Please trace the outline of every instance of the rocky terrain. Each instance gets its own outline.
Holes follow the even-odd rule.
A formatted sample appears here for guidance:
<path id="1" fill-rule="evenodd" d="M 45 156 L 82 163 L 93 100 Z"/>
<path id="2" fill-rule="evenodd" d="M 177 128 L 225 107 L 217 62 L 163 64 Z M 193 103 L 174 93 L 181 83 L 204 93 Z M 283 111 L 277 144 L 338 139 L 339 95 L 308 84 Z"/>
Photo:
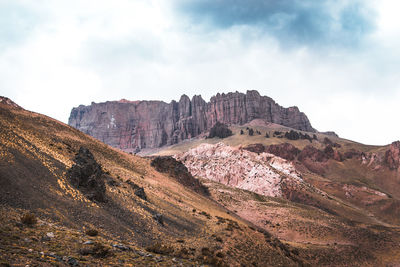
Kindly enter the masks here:
<path id="1" fill-rule="evenodd" d="M 192 149 L 185 153 L 176 155 L 176 159 L 184 163 L 188 169 L 193 175 L 202 177 L 230 186 L 251 191 L 262 195 L 274 197 L 283 197 L 282 184 L 299 184 L 304 183 L 301 177 L 292 164 L 283 159 L 268 153 L 257 154 L 243 149 L 230 147 L 221 143 L 215 145 L 204 144 Z"/>
<path id="2" fill-rule="evenodd" d="M 268 233 L 223 207 L 210 198 L 209 191 L 196 179 L 192 177 L 183 164 L 170 158 L 160 160 L 141 158 L 113 148 L 69 126 L 43 115 L 27 111 L 12 104 L 1 102 L 0 107 L 0 266 L 236 266 L 262 266 L 266 264 L 273 266 L 296 266 L 309 265 L 301 253 L 295 253 L 290 244 L 284 244 Z"/>
<path id="3" fill-rule="evenodd" d="M 212 134 L 198 136 L 173 145 L 160 147 L 155 156 L 141 157 L 115 149 L 71 127 L 43 115 L 27 111 L 3 97 L 0 106 L 0 265 L 5 266 L 268 266 L 396 266 L 400 264 L 400 173 L 400 142 L 395 142 L 386 146 L 370 146 L 339 138 L 331 133 L 306 132 L 258 118 L 242 124 L 227 122 Z M 154 122 L 151 116 L 143 119 L 147 126 Z"/>
<path id="4" fill-rule="evenodd" d="M 167 103 L 159 101 L 110 101 L 103 103 L 93 103 L 88 106 L 81 106 L 72 109 L 68 124 L 92 136 L 105 143 L 128 152 L 137 152 L 145 148 L 156 148 L 177 143 L 183 140 L 192 138 L 206 133 L 218 122 L 230 125 L 242 125 L 257 119 L 272 123 L 310 132 L 315 132 L 305 114 L 296 107 L 283 108 L 272 99 L 261 95 L 256 91 L 247 91 L 246 94 L 237 92 L 225 94 L 219 94 L 213 96 L 208 103 L 199 95 L 194 96 L 190 101 L 189 96 L 183 95 L 178 102 L 174 101 Z"/>
<path id="5" fill-rule="evenodd" d="M 232 136 L 224 138 L 198 138 L 159 150 L 156 154 L 165 155 L 172 155 L 183 162 L 194 175 L 210 188 L 211 197 L 226 208 L 293 245 L 316 260 L 317 266 L 396 266 L 400 261 L 400 255 L 393 250 L 397 243 L 397 233 L 400 222 L 400 183 L 398 170 L 400 150 L 399 141 L 386 146 L 370 146 L 339 138 L 332 134 L 321 133 L 311 134 L 272 124 L 264 123 L 255 120 L 242 126 L 231 125 Z M 287 169 L 288 173 L 295 173 L 301 180 L 295 179 L 270 166 L 270 159 L 277 159 L 281 168 Z M 279 174 L 282 178 L 279 182 L 275 179 Z M 272 191 L 259 190 L 266 187 Z"/>

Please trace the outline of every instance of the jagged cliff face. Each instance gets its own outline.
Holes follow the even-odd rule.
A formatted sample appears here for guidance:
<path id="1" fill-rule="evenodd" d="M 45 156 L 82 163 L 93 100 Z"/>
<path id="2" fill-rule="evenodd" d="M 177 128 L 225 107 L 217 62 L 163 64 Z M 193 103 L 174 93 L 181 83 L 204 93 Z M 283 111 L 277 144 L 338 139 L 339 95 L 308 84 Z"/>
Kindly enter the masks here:
<path id="1" fill-rule="evenodd" d="M 89 106 L 81 106 L 72 109 L 69 121 L 70 125 L 112 146 L 128 151 L 136 152 L 144 148 L 154 148 L 177 143 L 185 139 L 194 137 L 206 132 L 218 121 L 230 125 L 234 124 L 241 125 L 256 119 L 261 119 L 300 130 L 315 132 L 305 114 L 299 111 L 297 107 L 283 108 L 268 97 L 262 96 L 256 91 L 247 91 L 246 95 L 238 92 L 225 94 L 218 94 L 211 98 L 209 102 L 204 101 L 201 96 L 194 96 L 191 101 L 188 96 L 183 95 L 179 102 L 173 101 L 169 103 L 158 101 L 129 101 L 125 100 L 101 103 L 93 103 Z"/>

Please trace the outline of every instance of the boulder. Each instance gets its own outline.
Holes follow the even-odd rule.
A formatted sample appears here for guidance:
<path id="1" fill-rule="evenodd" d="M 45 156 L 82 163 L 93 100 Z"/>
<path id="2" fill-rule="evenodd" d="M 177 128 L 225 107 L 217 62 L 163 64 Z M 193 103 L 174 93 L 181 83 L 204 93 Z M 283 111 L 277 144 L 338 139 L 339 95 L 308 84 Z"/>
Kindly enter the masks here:
<path id="1" fill-rule="evenodd" d="M 74 159 L 75 164 L 67 171 L 67 178 L 73 187 L 77 188 L 79 190 L 89 199 L 94 201 L 103 202 L 106 200 L 105 193 L 106 189 L 105 185 L 104 180 L 108 178 L 108 175 L 104 173 L 101 167 L 94 158 L 93 154 L 86 147 L 81 147 L 79 151 Z"/>

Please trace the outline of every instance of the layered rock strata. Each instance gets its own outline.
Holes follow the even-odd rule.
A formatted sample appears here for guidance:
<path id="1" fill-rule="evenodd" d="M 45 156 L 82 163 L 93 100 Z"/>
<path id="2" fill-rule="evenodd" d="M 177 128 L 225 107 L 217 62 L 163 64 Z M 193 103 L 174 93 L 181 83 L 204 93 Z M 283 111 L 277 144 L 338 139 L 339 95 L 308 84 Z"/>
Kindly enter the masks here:
<path id="1" fill-rule="evenodd" d="M 176 159 L 184 163 L 193 176 L 198 176 L 212 180 L 226 185 L 251 191 L 262 195 L 274 197 L 282 197 L 287 186 L 290 185 L 297 188 L 304 184 L 300 174 L 296 170 L 292 163 L 268 153 L 262 153 L 258 154 L 239 148 L 228 146 L 222 143 L 214 145 L 208 144 L 203 144 L 184 153 L 176 156 Z"/>
<path id="2" fill-rule="evenodd" d="M 190 100 L 188 96 L 183 95 L 178 102 L 174 101 L 167 103 L 160 101 L 111 101 L 103 103 L 93 103 L 88 106 L 81 106 L 72 109 L 68 124 L 112 146 L 131 152 L 137 152 L 144 148 L 155 148 L 175 144 L 183 140 L 197 136 L 207 132 L 217 121 L 229 125 L 242 125 L 255 119 L 259 119 L 304 131 L 315 132 L 305 114 L 296 107 L 283 108 L 272 99 L 261 95 L 256 91 L 247 91 L 246 94 L 237 92 L 225 94 L 218 94 L 214 96 L 207 102 L 197 95 Z"/>

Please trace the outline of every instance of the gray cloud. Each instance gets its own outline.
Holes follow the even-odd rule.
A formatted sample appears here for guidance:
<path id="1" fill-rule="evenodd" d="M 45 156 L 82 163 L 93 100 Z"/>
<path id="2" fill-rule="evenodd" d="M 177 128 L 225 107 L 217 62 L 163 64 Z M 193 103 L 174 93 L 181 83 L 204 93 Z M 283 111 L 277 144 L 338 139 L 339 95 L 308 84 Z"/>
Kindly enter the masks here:
<path id="1" fill-rule="evenodd" d="M 363 2 L 356 1 L 348 2 L 324 0 L 317 1 L 313 0 L 231 0 L 203 0 L 183 1 L 177 0 L 176 5 L 178 12 L 189 16 L 192 23 L 200 23 L 214 28 L 225 29 L 237 26 L 250 26 L 261 30 L 262 34 L 266 33 L 274 37 L 284 46 L 293 46 L 302 45 L 311 46 L 318 45 L 341 46 L 347 47 L 352 46 L 357 46 L 366 34 L 370 33 L 374 27 L 374 15 Z"/>

